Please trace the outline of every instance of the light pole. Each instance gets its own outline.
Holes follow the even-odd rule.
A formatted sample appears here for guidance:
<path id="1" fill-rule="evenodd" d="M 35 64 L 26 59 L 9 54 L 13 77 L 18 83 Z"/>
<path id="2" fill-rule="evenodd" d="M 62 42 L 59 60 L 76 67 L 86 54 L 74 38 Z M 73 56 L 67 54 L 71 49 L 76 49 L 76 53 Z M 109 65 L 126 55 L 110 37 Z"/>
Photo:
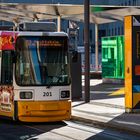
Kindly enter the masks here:
<path id="1" fill-rule="evenodd" d="M 89 0 L 84 0 L 84 38 L 85 54 L 85 101 L 86 103 L 90 101 L 90 78 L 89 76 L 90 72 L 89 74 L 90 69 L 89 56 L 89 7 L 90 3 L 89 5 Z"/>

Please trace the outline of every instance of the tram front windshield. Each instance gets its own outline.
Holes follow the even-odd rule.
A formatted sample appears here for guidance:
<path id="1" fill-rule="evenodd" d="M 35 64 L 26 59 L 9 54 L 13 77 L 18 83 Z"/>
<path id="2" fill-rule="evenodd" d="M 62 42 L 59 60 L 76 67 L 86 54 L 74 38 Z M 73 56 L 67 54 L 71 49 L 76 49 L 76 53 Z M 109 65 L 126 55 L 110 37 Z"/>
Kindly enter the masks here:
<path id="1" fill-rule="evenodd" d="M 42 36 L 22 36 L 17 38 L 16 45 L 16 53 L 17 51 L 16 64 L 15 75 L 16 81 L 18 85 L 45 85 L 49 86 L 58 85 L 68 85 L 70 81 L 69 80 L 69 67 L 68 54 L 67 37 L 54 37 L 46 36 L 48 37 Z"/>

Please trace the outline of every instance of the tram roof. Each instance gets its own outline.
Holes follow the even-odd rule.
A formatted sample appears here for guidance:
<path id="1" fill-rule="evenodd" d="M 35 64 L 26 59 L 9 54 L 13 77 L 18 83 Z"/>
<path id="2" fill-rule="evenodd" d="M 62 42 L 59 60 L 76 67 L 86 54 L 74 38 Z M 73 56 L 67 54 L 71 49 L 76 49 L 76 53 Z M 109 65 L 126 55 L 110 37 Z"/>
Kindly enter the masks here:
<path id="1" fill-rule="evenodd" d="M 15 23 L 19 22 L 28 21 L 32 21 L 35 19 L 43 20 L 50 19 L 54 19 L 60 16 L 63 18 L 70 20 L 80 21 L 84 21 L 84 5 L 61 4 L 41 4 L 23 3 L 0 3 L 0 20 L 7 21 L 15 22 Z M 118 20 L 123 21 L 124 17 L 124 16 L 131 15 L 139 15 L 140 11 L 140 6 L 122 6 L 102 5 L 90 5 L 90 22 L 93 23 L 101 24 L 106 23 L 118 21 Z"/>

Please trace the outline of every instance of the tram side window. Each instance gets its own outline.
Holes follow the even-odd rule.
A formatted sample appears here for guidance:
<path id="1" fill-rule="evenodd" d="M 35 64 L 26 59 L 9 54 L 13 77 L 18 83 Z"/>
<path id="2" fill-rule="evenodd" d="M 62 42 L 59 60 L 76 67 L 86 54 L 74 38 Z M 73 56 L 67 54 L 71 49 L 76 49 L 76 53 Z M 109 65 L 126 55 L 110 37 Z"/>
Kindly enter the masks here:
<path id="1" fill-rule="evenodd" d="M 13 67 L 12 62 L 12 52 L 10 51 L 3 51 L 2 54 L 2 58 L 1 73 L 1 84 L 4 84 L 2 85 L 7 84 L 12 84 L 13 78 L 12 80 L 13 75 L 12 77 L 13 72 L 13 68 L 12 65 Z"/>

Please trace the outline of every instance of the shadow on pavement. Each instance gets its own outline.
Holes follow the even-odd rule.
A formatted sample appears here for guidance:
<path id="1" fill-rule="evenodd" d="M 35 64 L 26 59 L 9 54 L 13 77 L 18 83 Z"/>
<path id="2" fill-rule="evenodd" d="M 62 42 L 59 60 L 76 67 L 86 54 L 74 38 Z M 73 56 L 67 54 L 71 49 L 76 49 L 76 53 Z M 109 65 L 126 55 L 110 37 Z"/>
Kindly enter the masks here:
<path id="1" fill-rule="evenodd" d="M 87 139 L 88 140 L 103 140 L 101 139 L 108 140 L 116 140 L 120 139 L 125 140 L 139 140 L 140 138 L 140 123 L 139 114 L 130 114 L 124 113 L 116 117 L 110 121 L 105 123 L 105 124 L 100 125 L 101 128 L 102 126 L 104 130 L 101 132 L 95 135 L 94 135 Z"/>
<path id="2" fill-rule="evenodd" d="M 75 117 L 75 120 L 83 121 L 86 123 L 88 123 L 94 127 L 95 125 L 100 127 L 104 129 L 103 131 L 96 134 L 94 134 L 89 138 L 86 140 L 116 140 L 120 139 L 129 140 L 135 139 L 133 140 L 139 140 L 140 138 L 140 115 L 135 113 L 133 114 L 128 114 L 123 112 L 125 112 L 124 108 L 124 90 L 120 90 L 125 86 L 122 84 L 108 84 L 102 83 L 96 84 L 96 82 L 93 83 L 95 84 L 90 86 L 90 103 L 84 104 L 80 104 L 76 106 L 74 106 L 73 111 L 73 120 Z M 118 135 L 109 133 L 107 129 L 111 129 L 111 131 L 114 130 L 118 133 Z M 116 93 L 118 90 L 118 94 L 113 94 L 111 93 Z M 84 87 L 82 87 L 82 88 L 84 92 Z"/>
<path id="3" fill-rule="evenodd" d="M 9 121 L 11 120 L 0 119 L 0 140 L 26 140 L 30 138 L 34 137 L 43 133 L 45 133 L 53 129 L 54 129 L 66 126 L 67 124 L 63 122 L 59 122 L 45 123 L 27 123 L 19 122 Z"/>
<path id="4" fill-rule="evenodd" d="M 113 104 L 120 107 L 120 104 L 123 106 L 125 105 L 123 105 L 124 99 L 124 90 L 120 91 L 120 93 L 118 92 L 120 94 L 111 94 L 117 92 L 119 90 L 124 88 L 124 85 L 122 84 L 108 84 L 102 83 L 98 84 L 94 83 L 97 85 L 91 85 L 90 88 L 90 101 L 95 103 L 99 103 L 103 105 L 107 105 L 111 102 L 115 102 Z M 84 91 L 84 85 L 82 88 L 82 98 L 78 99 L 73 99 L 72 102 L 72 107 L 75 107 L 85 104 L 84 97 L 85 96 Z M 122 102 L 122 103 L 119 103 L 119 106 L 118 104 L 115 100 L 115 99 L 119 99 L 119 102 Z M 112 100 L 107 100 L 110 99 Z"/>
<path id="5" fill-rule="evenodd" d="M 110 94 L 124 87 L 124 85 L 122 84 L 109 84 L 101 83 L 101 84 L 90 86 L 90 99 L 93 100 L 103 99 L 116 98 L 124 97 L 124 93 L 116 95 L 112 95 Z M 84 87 L 82 87 L 83 93 L 84 91 Z"/>

